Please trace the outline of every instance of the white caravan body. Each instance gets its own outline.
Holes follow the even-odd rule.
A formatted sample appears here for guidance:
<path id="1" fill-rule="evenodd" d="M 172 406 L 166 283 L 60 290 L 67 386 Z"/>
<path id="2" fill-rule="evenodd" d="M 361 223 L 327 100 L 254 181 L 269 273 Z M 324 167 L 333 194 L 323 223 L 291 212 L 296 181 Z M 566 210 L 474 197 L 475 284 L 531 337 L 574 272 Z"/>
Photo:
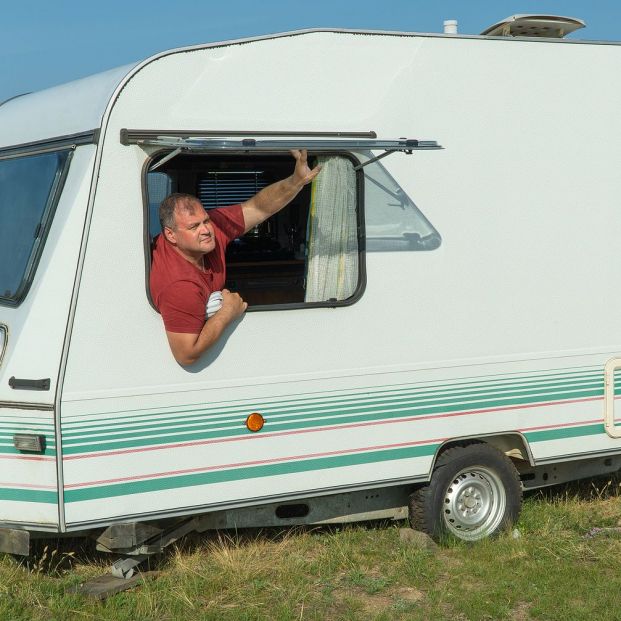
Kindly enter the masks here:
<path id="1" fill-rule="evenodd" d="M 0 309 L 0 459 L 4 465 L 0 489 L 0 523 L 34 531 L 70 532 L 122 522 L 178 516 L 428 481 L 442 446 L 474 437 L 495 445 L 530 469 L 600 459 L 609 466 L 621 451 L 614 420 L 616 358 L 621 355 L 621 265 L 617 258 L 621 235 L 621 90 L 615 80 L 621 66 L 621 46 L 603 43 L 388 33 L 314 30 L 168 51 L 141 63 L 12 100 L 0 105 L 0 183 L 3 162 L 60 152 L 49 222 L 18 300 L 8 289 Z M 146 179 L 150 166 L 182 145 L 170 162 L 217 156 L 216 144 L 184 139 L 222 139 L 226 153 L 244 151 L 234 141 L 267 136 L 305 146 L 314 135 L 343 141 L 340 150 L 357 165 L 384 152 L 348 143 L 348 135 L 436 140 L 442 149 L 390 154 L 381 165 L 439 234 L 439 246 L 421 252 L 394 238 L 401 207 L 379 202 L 373 163 L 358 170 L 359 268 L 356 292 L 346 303 L 253 306 L 195 366 L 186 369 L 173 360 L 160 316 L 151 303 L 147 284 L 150 262 Z M 261 431 L 249 432 L 244 421 L 255 411 L 266 419 Z M 39 442 L 40 449 L 16 449 L 22 435 Z"/>

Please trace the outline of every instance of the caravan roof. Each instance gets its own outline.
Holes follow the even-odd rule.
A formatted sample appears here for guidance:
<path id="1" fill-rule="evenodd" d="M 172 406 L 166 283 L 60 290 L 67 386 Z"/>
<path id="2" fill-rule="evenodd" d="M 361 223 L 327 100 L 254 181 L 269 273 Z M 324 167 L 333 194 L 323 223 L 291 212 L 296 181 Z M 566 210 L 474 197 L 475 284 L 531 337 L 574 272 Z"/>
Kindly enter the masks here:
<path id="1" fill-rule="evenodd" d="M 0 104 L 0 149 L 88 133 L 93 141 L 92 133 L 102 127 L 107 107 L 129 78 L 154 61 L 172 54 L 208 48 L 244 44 L 249 42 L 326 32 L 347 34 L 378 35 L 397 37 L 423 37 L 427 38 L 444 37 L 474 39 L 507 39 L 503 37 L 472 35 L 448 35 L 437 33 L 391 32 L 317 28 L 199 45 L 168 50 L 136 63 L 126 65 L 34 93 L 16 96 Z M 595 42 L 564 40 L 563 44 L 588 43 L 611 44 L 607 42 Z M 538 41 L 560 43 L 559 39 L 539 39 Z M 517 39 L 527 40 L 525 36 Z"/>
<path id="2" fill-rule="evenodd" d="M 107 105 L 116 88 L 135 65 L 130 64 L 37 92 L 16 97 L 7 101 L 0 106 L 0 148 L 86 132 L 99 128 Z"/>

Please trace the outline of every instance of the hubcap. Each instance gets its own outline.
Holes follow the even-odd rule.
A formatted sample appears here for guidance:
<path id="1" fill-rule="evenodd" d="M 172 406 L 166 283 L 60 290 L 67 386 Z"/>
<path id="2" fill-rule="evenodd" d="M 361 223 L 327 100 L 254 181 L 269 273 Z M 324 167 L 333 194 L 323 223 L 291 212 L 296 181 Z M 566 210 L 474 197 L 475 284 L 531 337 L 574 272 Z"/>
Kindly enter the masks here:
<path id="1" fill-rule="evenodd" d="M 483 466 L 476 466 L 457 473 L 445 492 L 443 505 L 444 515 L 444 522 L 449 531 L 464 540 L 478 540 L 495 532 L 501 523 L 505 512 L 506 502 L 506 492 L 501 480 L 495 472 Z"/>

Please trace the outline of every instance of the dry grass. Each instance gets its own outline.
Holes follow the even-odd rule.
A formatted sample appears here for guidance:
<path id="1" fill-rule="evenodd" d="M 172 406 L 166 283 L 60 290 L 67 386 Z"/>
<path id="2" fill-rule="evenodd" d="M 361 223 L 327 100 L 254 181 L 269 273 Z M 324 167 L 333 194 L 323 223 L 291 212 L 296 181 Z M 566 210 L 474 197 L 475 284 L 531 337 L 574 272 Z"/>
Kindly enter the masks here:
<path id="1" fill-rule="evenodd" d="M 68 592 L 71 586 L 103 573 L 109 559 L 86 546 L 72 548 L 65 542 L 42 542 L 30 564 L 20 564 L 8 556 L 0 560 L 0 619 L 70 619 L 247 620 L 448 619 L 576 620 L 615 618 L 621 585 L 621 535 L 615 529 L 588 536 L 592 528 L 616 527 L 621 519 L 621 491 L 617 480 L 567 486 L 527 497 L 516 538 L 509 534 L 473 545 L 453 541 L 435 551 L 421 550 L 399 539 L 400 524 L 378 523 L 339 528 L 275 530 L 250 533 L 220 533 L 190 537 L 151 563 L 149 568 L 159 570 L 158 578 L 100 603 Z"/>

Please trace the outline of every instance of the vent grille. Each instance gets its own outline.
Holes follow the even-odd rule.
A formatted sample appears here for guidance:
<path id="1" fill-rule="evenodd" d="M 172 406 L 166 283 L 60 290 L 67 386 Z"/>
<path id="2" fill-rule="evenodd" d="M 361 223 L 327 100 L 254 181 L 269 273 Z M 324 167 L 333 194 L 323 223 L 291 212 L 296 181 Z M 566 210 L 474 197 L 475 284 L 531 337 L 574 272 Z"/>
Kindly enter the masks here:
<path id="1" fill-rule="evenodd" d="M 251 198 L 268 184 L 265 179 L 263 171 L 215 171 L 207 173 L 199 178 L 198 187 L 198 196 L 205 209 L 209 209 L 241 203 Z"/>

